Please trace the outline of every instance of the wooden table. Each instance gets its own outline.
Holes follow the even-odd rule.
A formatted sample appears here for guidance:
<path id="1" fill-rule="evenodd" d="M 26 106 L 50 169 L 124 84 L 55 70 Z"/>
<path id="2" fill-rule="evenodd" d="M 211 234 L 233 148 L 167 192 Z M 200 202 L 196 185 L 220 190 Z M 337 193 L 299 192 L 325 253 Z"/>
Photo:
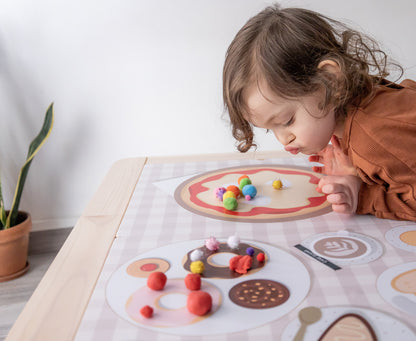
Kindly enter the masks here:
<path id="1" fill-rule="evenodd" d="M 159 163 L 189 161 L 189 160 L 200 161 L 238 159 L 253 159 L 257 160 L 280 157 L 287 157 L 288 153 L 280 152 L 266 152 L 264 153 L 230 154 L 158 158 L 134 158 L 117 161 L 111 168 L 60 251 L 10 331 L 7 340 L 73 340 L 76 334 L 106 259 L 142 171 L 146 165 Z"/>
<path id="2" fill-rule="evenodd" d="M 216 154 L 200 156 L 159 157 L 147 158 L 131 158 L 117 161 L 111 168 L 76 224 L 73 230 L 8 334 L 7 340 L 73 340 L 88 302 L 117 231 L 142 170 L 146 163 L 162 163 L 168 161 L 179 162 L 183 160 L 216 160 L 232 158 L 238 159 L 249 158 L 266 158 L 284 154 L 280 152 L 265 152 L 267 153 L 227 154 Z"/>

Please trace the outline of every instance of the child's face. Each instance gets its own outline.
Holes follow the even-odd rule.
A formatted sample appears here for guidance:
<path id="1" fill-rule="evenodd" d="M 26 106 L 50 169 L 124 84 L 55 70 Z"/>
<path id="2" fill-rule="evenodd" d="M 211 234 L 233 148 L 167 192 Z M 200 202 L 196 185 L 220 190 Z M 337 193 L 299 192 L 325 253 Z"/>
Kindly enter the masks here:
<path id="1" fill-rule="evenodd" d="M 309 155 L 317 153 L 327 146 L 333 134 L 340 135 L 336 132 L 341 131 L 336 122 L 334 112 L 323 113 L 319 106 L 322 101 L 323 94 L 317 92 L 315 95 L 303 97 L 295 100 L 283 98 L 274 94 L 264 82 L 260 82 L 259 85 L 255 84 L 249 88 L 246 93 L 246 102 L 249 109 L 249 116 L 245 118 L 254 126 L 267 129 L 273 132 L 276 137 L 284 146 L 286 150 L 294 154 L 301 153 Z"/>

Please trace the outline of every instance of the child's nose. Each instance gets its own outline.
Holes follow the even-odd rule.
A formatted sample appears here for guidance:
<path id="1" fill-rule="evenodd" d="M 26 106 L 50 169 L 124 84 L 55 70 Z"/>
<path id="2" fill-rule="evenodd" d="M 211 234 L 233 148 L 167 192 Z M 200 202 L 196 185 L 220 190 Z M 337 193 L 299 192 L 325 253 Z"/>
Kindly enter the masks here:
<path id="1" fill-rule="evenodd" d="M 281 144 L 286 145 L 284 146 L 288 145 L 296 139 L 294 138 L 296 138 L 294 134 L 285 132 L 276 132 L 275 130 L 274 134 Z"/>

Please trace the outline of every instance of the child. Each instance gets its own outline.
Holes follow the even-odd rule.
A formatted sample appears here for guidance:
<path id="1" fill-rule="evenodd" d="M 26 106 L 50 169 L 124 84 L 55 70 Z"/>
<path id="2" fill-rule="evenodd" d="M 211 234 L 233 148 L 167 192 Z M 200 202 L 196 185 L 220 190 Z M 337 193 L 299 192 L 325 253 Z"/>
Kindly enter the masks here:
<path id="1" fill-rule="evenodd" d="M 228 49 L 223 72 L 223 93 L 225 105 L 230 117 L 233 135 L 238 142 L 238 150 L 245 153 L 254 145 L 253 126 L 271 130 L 287 151 L 296 154 L 300 152 L 308 155 L 311 162 L 318 162 L 323 165 L 312 169 L 317 172 L 327 174 L 319 182 L 317 190 L 324 192 L 334 211 L 344 213 L 372 214 L 380 218 L 416 220 L 416 82 L 404 80 L 400 85 L 387 81 L 387 57 L 373 40 L 337 22 L 317 13 L 305 9 L 291 8 L 282 9 L 276 5 L 267 8 L 249 20 L 237 34 Z"/>

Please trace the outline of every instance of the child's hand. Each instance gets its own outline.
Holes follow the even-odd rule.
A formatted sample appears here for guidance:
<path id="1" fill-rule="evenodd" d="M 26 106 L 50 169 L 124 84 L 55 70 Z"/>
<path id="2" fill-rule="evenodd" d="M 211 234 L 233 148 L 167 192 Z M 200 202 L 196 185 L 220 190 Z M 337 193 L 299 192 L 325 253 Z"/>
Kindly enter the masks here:
<path id="1" fill-rule="evenodd" d="M 319 180 L 317 191 L 327 194 L 327 201 L 331 203 L 333 211 L 340 213 L 352 214 L 356 212 L 358 201 L 358 195 L 362 181 L 358 176 L 350 175 L 343 175 L 339 176 L 325 176 Z"/>
<path id="2" fill-rule="evenodd" d="M 318 162 L 324 165 L 316 167 L 317 166 L 312 167 L 312 170 L 318 173 L 321 173 L 329 175 L 357 175 L 355 168 L 351 163 L 347 155 L 344 154 L 341 148 L 338 138 L 334 134 L 331 139 L 332 146 L 330 144 L 317 154 L 309 157 L 309 162 Z"/>

